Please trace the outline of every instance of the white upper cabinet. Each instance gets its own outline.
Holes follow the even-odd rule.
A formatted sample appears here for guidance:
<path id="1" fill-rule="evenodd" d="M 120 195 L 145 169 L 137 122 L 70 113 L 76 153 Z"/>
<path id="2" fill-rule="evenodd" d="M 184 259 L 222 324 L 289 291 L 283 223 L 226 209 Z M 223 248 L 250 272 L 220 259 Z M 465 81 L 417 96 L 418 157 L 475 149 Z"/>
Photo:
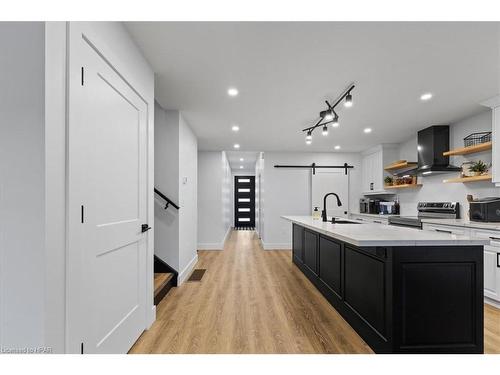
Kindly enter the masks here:
<path id="1" fill-rule="evenodd" d="M 384 170 L 384 166 L 390 164 L 398 159 L 398 152 L 397 145 L 387 144 L 379 145 L 364 152 L 363 151 L 362 166 L 362 192 L 364 195 L 377 194 L 390 194 L 392 193 L 384 190 L 384 179 L 387 174 Z"/>
<path id="2" fill-rule="evenodd" d="M 492 112 L 492 181 L 496 186 L 500 186 L 500 123 L 500 95 L 493 97 L 480 104 L 484 106 L 491 108 Z"/>

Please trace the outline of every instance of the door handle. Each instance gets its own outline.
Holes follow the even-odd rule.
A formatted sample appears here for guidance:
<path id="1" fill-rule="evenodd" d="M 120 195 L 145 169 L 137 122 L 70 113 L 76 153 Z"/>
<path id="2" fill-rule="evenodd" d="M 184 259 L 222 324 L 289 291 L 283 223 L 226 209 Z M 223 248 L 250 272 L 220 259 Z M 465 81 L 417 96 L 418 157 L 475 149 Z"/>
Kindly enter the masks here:
<path id="1" fill-rule="evenodd" d="M 142 224 L 141 227 L 141 231 L 142 233 L 146 232 L 151 229 L 150 225 L 149 227 L 148 224 Z"/>
<path id="2" fill-rule="evenodd" d="M 499 237 L 495 237 L 491 236 L 489 237 L 491 240 L 495 240 L 500 241 L 500 238 Z"/>
<path id="3" fill-rule="evenodd" d="M 500 268 L 500 253 L 497 253 L 497 268 Z"/>
<path id="4" fill-rule="evenodd" d="M 373 223 L 377 223 L 382 224 L 382 222 L 380 221 L 374 220 Z"/>

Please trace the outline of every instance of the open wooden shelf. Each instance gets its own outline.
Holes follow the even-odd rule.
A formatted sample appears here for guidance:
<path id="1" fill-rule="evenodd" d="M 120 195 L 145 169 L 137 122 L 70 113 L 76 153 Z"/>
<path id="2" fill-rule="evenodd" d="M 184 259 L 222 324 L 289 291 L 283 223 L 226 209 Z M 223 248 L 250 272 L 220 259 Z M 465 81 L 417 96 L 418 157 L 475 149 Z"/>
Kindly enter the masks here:
<path id="1" fill-rule="evenodd" d="M 465 155 L 468 154 L 480 152 L 484 151 L 489 150 L 492 148 L 492 141 L 472 146 L 460 148 L 444 152 L 443 151 L 443 156 Z"/>
<path id="2" fill-rule="evenodd" d="M 481 175 L 479 176 L 465 177 L 461 177 L 443 180 L 444 183 L 463 183 L 480 181 L 484 181 L 491 180 L 493 176 L 489 175 Z"/>
<path id="3" fill-rule="evenodd" d="M 386 185 L 385 184 L 384 189 L 397 189 L 414 188 L 420 187 L 423 185 L 421 184 L 402 184 L 400 185 Z"/>
<path id="4" fill-rule="evenodd" d="M 417 162 L 409 162 L 405 160 L 399 160 L 385 167 L 384 168 L 385 171 L 391 172 L 396 171 L 400 172 L 404 170 L 409 170 L 413 169 L 417 167 Z"/>

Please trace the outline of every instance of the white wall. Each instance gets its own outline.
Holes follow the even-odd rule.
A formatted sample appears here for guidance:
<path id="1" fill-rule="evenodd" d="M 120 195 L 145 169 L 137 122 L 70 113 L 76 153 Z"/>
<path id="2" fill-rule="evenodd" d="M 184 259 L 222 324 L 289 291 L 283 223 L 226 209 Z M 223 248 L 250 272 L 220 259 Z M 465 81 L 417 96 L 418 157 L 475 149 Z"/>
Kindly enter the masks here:
<path id="1" fill-rule="evenodd" d="M 255 211 L 256 232 L 262 240 L 264 233 L 264 200 L 265 196 L 264 165 L 265 155 L 262 151 L 259 155 L 255 165 L 255 185 L 256 183 L 255 192 Z"/>
<path id="2" fill-rule="evenodd" d="M 155 202 L 155 255 L 179 272 L 178 282 L 182 283 L 197 261 L 197 225 L 198 219 L 197 198 L 198 162 L 197 139 L 179 111 L 164 109 L 156 102 L 155 107 L 155 187 L 181 207 L 178 211 L 172 206 L 165 210 L 165 201 L 156 195 Z"/>
<path id="3" fill-rule="evenodd" d="M 222 200 L 223 184 L 223 170 L 221 165 L 222 157 L 222 152 L 218 151 L 206 151 L 198 153 L 198 182 L 199 186 L 198 191 L 198 249 L 218 249 L 223 235 L 223 223 L 224 217 Z"/>
<path id="4" fill-rule="evenodd" d="M 222 248 L 225 240 L 229 234 L 231 227 L 232 229 L 233 221 L 232 222 L 234 207 L 233 202 L 232 181 L 233 181 L 230 164 L 227 158 L 226 152 L 222 151 L 222 179 L 223 177 L 222 186 L 222 198 L 223 228 L 223 233 Z"/>
<path id="5" fill-rule="evenodd" d="M 222 250 L 226 236 L 231 225 L 231 170 L 226 155 L 225 151 L 199 151 L 198 157 L 198 249 L 207 250 Z"/>
<path id="6" fill-rule="evenodd" d="M 361 192 L 361 155 L 356 153 L 304 153 L 266 152 L 263 177 L 265 181 L 264 185 L 265 193 L 265 211 L 264 232 L 262 237 L 264 249 L 289 249 L 291 245 L 291 227 L 290 223 L 280 218 L 281 215 L 311 215 L 312 211 L 311 202 L 311 169 L 283 169 L 273 168 L 277 164 L 309 165 L 314 162 L 320 165 L 341 165 L 347 163 L 355 167 L 349 171 L 350 190 L 349 195 L 349 205 L 351 209 L 358 206 L 359 199 Z"/>
<path id="7" fill-rule="evenodd" d="M 179 205 L 179 111 L 166 111 L 155 102 L 155 187 L 173 201 Z M 172 206 L 165 210 L 165 201 L 155 194 L 155 204 L 154 208 L 155 218 L 154 249 L 155 255 L 177 270 L 179 266 L 179 211 Z"/>
<path id="8" fill-rule="evenodd" d="M 197 172 L 198 151 L 197 139 L 189 126 L 180 113 L 179 119 L 179 204 L 181 208 L 179 211 L 179 279 L 181 283 L 187 277 L 197 261 Z"/>
<path id="9" fill-rule="evenodd" d="M 422 187 L 418 189 L 414 190 L 401 191 L 398 195 L 400 202 L 400 211 L 402 215 L 409 216 L 417 214 L 416 206 L 419 201 L 458 201 L 461 207 L 460 214 L 462 218 L 467 218 L 468 208 L 466 197 L 470 193 L 476 198 L 491 196 L 500 196 L 500 188 L 496 188 L 489 181 L 463 184 L 464 183 L 455 183 L 443 184 L 443 179 L 454 177 L 460 173 L 458 172 L 421 177 Z M 468 135 L 474 132 L 487 131 L 491 131 L 491 111 L 487 110 L 477 115 L 471 117 L 450 125 L 450 147 L 455 148 L 464 147 L 463 138 Z M 417 138 L 416 136 L 401 144 L 400 149 L 400 158 L 412 161 L 417 161 Z M 459 166 L 465 161 L 471 160 L 475 161 L 481 159 L 489 164 L 491 161 L 491 151 L 461 156 L 451 157 L 450 162 L 452 165 Z"/>
<path id="10" fill-rule="evenodd" d="M 45 113 L 44 109 L 45 71 L 45 34 L 44 23 L 39 22 L 25 23 L 2 23 L 0 25 L 0 45 L 2 53 L 0 60 L 0 142 L 0 346 L 7 348 L 37 347 L 45 344 L 45 165 Z"/>

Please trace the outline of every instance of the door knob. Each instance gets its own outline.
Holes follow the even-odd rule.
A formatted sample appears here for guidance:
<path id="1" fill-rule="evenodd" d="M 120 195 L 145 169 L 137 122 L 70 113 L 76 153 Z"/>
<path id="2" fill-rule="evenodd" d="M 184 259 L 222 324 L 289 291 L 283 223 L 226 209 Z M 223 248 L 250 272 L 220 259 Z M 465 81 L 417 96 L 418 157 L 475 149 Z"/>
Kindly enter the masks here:
<path id="1" fill-rule="evenodd" d="M 143 233 L 146 232 L 151 229 L 150 225 L 149 227 L 148 224 L 142 224 L 141 228 L 141 232 Z"/>

